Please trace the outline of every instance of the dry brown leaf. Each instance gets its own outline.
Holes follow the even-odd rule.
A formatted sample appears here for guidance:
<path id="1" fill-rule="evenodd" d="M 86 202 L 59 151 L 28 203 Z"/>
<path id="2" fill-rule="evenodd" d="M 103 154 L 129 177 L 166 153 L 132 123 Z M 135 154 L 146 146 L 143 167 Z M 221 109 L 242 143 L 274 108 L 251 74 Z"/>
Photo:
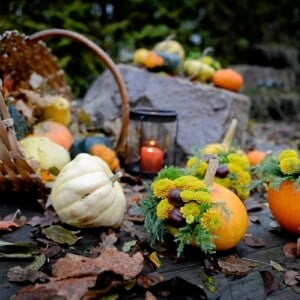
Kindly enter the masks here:
<path id="1" fill-rule="evenodd" d="M 233 255 L 230 255 L 229 257 L 222 259 L 218 260 L 218 264 L 225 274 L 233 276 L 239 278 L 246 276 L 255 266 L 256 268 L 256 264 L 252 262 L 246 260 Z"/>
<path id="2" fill-rule="evenodd" d="M 156 300 L 157 299 L 151 292 L 147 291 L 145 295 L 145 300 Z"/>
<path id="3" fill-rule="evenodd" d="M 12 231 L 12 227 L 19 227 L 19 225 L 14 221 L 12 220 L 8 220 L 10 221 L 0 221 L 0 230 L 5 231 L 5 230 L 8 231 Z"/>
<path id="4" fill-rule="evenodd" d="M 263 279 L 266 293 L 268 295 L 273 291 L 274 287 L 274 278 L 272 273 L 268 271 L 260 271 L 260 273 Z"/>
<path id="5" fill-rule="evenodd" d="M 256 237 L 252 235 L 245 235 L 244 240 L 245 244 L 246 244 L 251 247 L 262 247 L 266 246 L 266 244 L 264 240 L 260 238 Z"/>
<path id="6" fill-rule="evenodd" d="M 55 297 L 59 297 L 60 299 L 77 300 L 81 300 L 89 290 L 95 286 L 97 280 L 97 276 L 88 276 L 81 278 L 73 278 L 61 280 L 57 279 L 52 279 L 46 284 L 39 284 L 27 286 L 18 291 L 15 295 L 10 298 L 12 300 L 41 299 L 55 299 Z"/>
<path id="7" fill-rule="evenodd" d="M 143 274 L 139 275 L 137 279 L 137 283 L 138 285 L 143 287 L 147 289 L 151 286 L 152 286 L 158 283 L 158 282 L 162 282 L 164 281 L 164 277 L 159 273 L 157 272 L 153 272 L 151 273 Z"/>
<path id="8" fill-rule="evenodd" d="M 8 281 L 15 282 L 31 282 L 33 283 L 38 281 L 41 282 L 45 282 L 49 280 L 49 279 L 48 275 L 40 271 L 35 270 L 31 268 L 23 268 L 19 266 L 16 266 L 9 269 L 7 275 Z"/>
<path id="9" fill-rule="evenodd" d="M 285 256 L 292 259 L 296 259 L 296 258 L 300 257 L 300 255 L 297 255 L 297 243 L 290 242 L 290 243 L 285 244 L 283 247 L 283 252 Z"/>
<path id="10" fill-rule="evenodd" d="M 143 267 L 143 255 L 139 252 L 135 253 L 131 258 L 127 253 L 121 252 L 114 248 L 107 248 L 99 257 L 95 258 L 89 258 L 84 256 L 72 254 L 69 253 L 64 257 L 58 260 L 53 266 L 52 272 L 54 277 L 60 278 L 66 278 L 82 276 L 95 275 L 103 272 L 108 270 L 123 276 L 125 280 L 135 278 L 139 274 Z"/>
<path id="11" fill-rule="evenodd" d="M 290 270 L 286 272 L 284 278 L 284 283 L 289 286 L 293 286 L 298 284 L 299 282 L 300 284 L 300 273 L 296 271 Z"/>

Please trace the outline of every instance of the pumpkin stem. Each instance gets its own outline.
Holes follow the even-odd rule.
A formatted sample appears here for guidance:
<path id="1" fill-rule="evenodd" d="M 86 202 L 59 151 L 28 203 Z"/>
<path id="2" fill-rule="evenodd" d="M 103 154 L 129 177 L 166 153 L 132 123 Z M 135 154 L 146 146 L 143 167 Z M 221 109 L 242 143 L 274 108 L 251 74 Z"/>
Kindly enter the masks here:
<path id="1" fill-rule="evenodd" d="M 119 172 L 115 173 L 112 177 L 111 175 L 110 179 L 112 183 L 112 187 L 116 181 L 117 182 L 123 175 L 122 172 Z"/>
<path id="2" fill-rule="evenodd" d="M 233 119 L 226 133 L 222 143 L 225 147 L 227 151 L 229 150 L 234 136 L 238 121 L 236 120 L 238 119 Z"/>
<path id="3" fill-rule="evenodd" d="M 219 161 L 217 156 L 215 154 L 209 161 L 206 173 L 204 178 L 204 182 L 208 190 L 212 190 L 213 188 L 214 179 L 217 169 L 219 165 Z"/>

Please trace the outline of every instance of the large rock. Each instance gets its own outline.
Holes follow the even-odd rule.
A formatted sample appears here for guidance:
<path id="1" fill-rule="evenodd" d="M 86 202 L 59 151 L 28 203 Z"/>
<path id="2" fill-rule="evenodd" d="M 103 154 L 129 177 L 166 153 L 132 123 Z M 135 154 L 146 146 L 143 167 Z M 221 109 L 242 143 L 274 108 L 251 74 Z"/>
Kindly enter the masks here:
<path id="1" fill-rule="evenodd" d="M 193 150 L 206 144 L 221 141 L 233 118 L 238 119 L 238 127 L 235 136 L 236 143 L 243 147 L 246 137 L 246 131 L 248 123 L 248 117 L 250 106 L 250 99 L 246 96 L 240 93 L 236 93 L 214 87 L 207 84 L 193 83 L 184 78 L 165 76 L 149 72 L 143 69 L 127 65 L 116 65 L 120 71 L 128 90 L 130 107 L 144 106 L 159 109 L 175 110 L 178 115 L 179 128 L 177 140 L 179 155 L 176 157 L 188 156 Z M 83 99 L 83 106 L 87 112 L 95 116 L 102 126 L 108 126 L 108 124 L 114 124 L 115 130 L 119 130 L 119 121 L 122 114 L 119 92 L 111 73 L 107 70 L 94 82 Z"/>

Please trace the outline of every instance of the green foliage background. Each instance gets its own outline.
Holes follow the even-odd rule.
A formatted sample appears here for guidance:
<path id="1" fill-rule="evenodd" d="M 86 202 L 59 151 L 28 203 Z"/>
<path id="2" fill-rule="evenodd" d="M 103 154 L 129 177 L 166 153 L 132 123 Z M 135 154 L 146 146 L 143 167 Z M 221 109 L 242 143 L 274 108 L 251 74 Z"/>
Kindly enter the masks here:
<path id="1" fill-rule="evenodd" d="M 2 32 L 15 29 L 28 35 L 37 31 L 49 28 L 63 28 L 73 30 L 83 34 L 95 42 L 105 50 L 115 62 L 129 62 L 135 49 L 139 47 L 151 48 L 154 44 L 172 35 L 181 43 L 189 54 L 201 52 L 205 47 L 212 47 L 214 51 L 214 56 L 220 60 L 223 65 L 241 63 L 245 60 L 244 53 L 249 46 L 262 43 L 280 43 L 299 48 L 300 40 L 300 10 L 292 0 L 281 0 L 277 1 L 267 0 L 258 1 L 242 0 L 238 1 L 220 0 L 172 0 L 105 0 L 101 1 L 85 0 L 64 1 L 58 0 L 49 1 L 35 0 L 12 0 L 0 2 L 0 25 Z M 83 95 L 87 87 L 96 76 L 103 71 L 104 65 L 88 51 L 80 45 L 68 40 L 63 39 L 46 41 L 59 59 L 60 66 L 65 69 L 69 80 L 75 94 Z"/>

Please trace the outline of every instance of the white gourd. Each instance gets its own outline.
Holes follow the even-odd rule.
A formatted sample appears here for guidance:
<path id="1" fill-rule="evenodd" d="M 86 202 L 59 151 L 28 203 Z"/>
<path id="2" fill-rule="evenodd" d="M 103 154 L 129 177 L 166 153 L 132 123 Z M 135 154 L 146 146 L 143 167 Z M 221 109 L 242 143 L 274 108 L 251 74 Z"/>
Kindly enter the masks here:
<path id="1" fill-rule="evenodd" d="M 50 199 L 53 207 L 60 218 L 65 223 L 79 228 L 98 227 L 118 227 L 123 221 L 126 203 L 124 192 L 119 182 L 114 180 L 117 174 L 113 174 L 106 162 L 100 158 L 86 153 L 79 154 L 62 169 L 55 181 L 51 190 Z"/>

